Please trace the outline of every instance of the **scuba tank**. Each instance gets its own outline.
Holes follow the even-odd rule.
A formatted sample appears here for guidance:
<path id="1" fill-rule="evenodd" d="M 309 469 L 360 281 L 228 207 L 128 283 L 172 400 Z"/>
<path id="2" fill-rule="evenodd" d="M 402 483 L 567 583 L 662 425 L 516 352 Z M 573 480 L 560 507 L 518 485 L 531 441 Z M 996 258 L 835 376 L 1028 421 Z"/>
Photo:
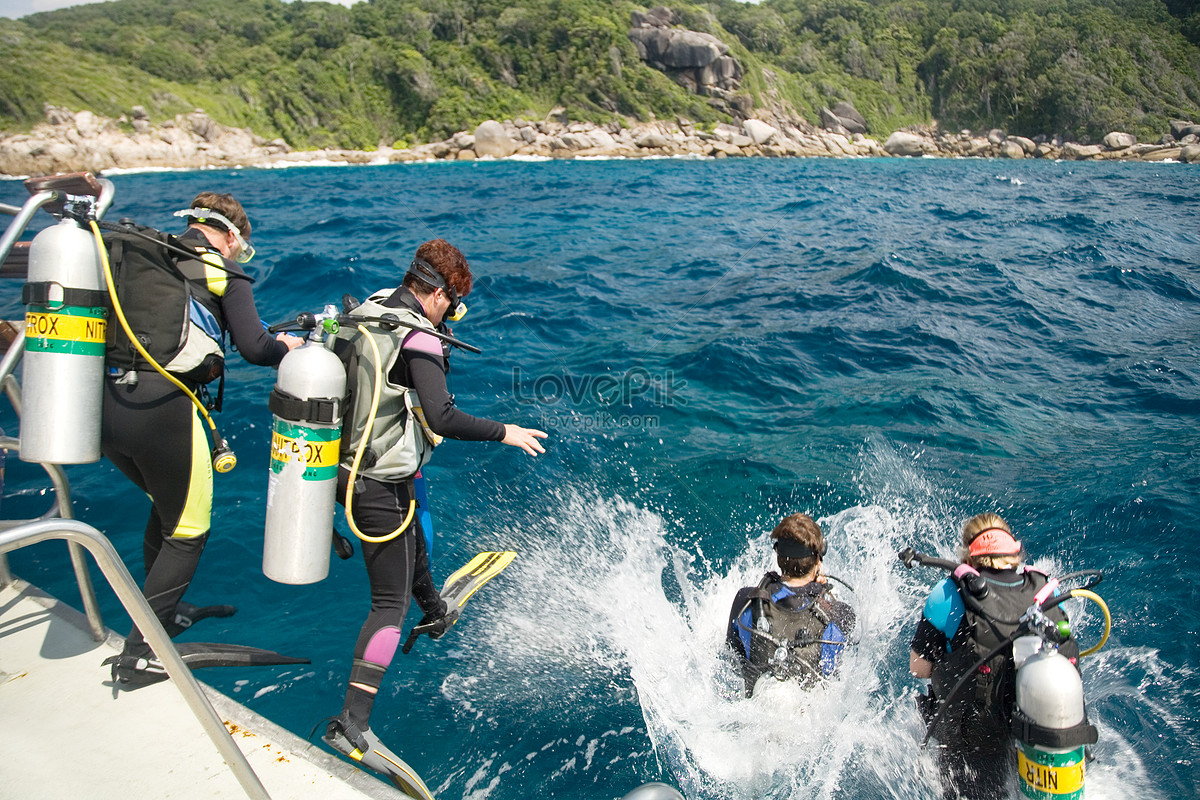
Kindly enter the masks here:
<path id="1" fill-rule="evenodd" d="M 405 325 L 392 313 L 377 317 L 359 317 L 337 312 L 336 306 L 328 305 L 319 316 L 305 311 L 291 321 L 267 327 L 268 332 L 298 330 L 311 331 L 307 343 L 287 354 L 279 366 L 277 382 L 268 403 L 273 414 L 272 453 L 268 486 L 263 566 L 264 575 L 277 582 L 297 584 L 317 582 L 328 575 L 330 546 L 334 541 L 333 521 L 347 380 L 346 366 L 333 351 L 341 325 L 354 325 L 365 335 L 364 322 L 369 321 L 393 328 Z M 481 350 L 434 329 L 429 335 L 476 354 Z M 389 535 L 373 539 L 356 530 L 347 501 L 347 518 L 355 534 L 366 541 L 387 541 L 405 529 L 408 523 Z M 337 535 L 338 556 L 348 558 L 353 552 L 347 540 Z M 357 461 L 349 482 L 352 487 Z M 352 301 L 348 296 L 343 301 L 349 306 Z M 409 513 L 415 513 L 415 499 Z"/>
<path id="2" fill-rule="evenodd" d="M 1033 800 L 1081 798 L 1084 792 L 1085 746 L 1099 740 L 1095 727 L 1087 724 L 1081 678 L 1075 666 L 1054 648 L 1044 647 L 1019 665 L 1016 675 L 1016 696 L 1013 720 L 1013 733 L 1017 740 L 1017 761 L 1022 795 Z"/>
<path id="3" fill-rule="evenodd" d="M 107 299 L 96 240 L 73 219 L 65 219 L 37 234 L 30 245 L 28 279 L 23 289 L 23 301 L 27 307 L 20 429 L 20 459 L 28 462 L 62 464 L 90 463 L 101 459 L 100 427 L 104 374 Z"/>
<path id="4" fill-rule="evenodd" d="M 277 381 L 268 403 L 273 415 L 272 446 L 268 486 L 263 561 L 263 572 L 267 577 L 280 583 L 305 584 L 320 581 L 328 575 L 332 539 L 343 408 L 346 391 L 346 372 L 342 361 L 331 351 L 339 325 L 333 317 L 324 314 L 304 345 L 288 353 L 279 365 Z"/>

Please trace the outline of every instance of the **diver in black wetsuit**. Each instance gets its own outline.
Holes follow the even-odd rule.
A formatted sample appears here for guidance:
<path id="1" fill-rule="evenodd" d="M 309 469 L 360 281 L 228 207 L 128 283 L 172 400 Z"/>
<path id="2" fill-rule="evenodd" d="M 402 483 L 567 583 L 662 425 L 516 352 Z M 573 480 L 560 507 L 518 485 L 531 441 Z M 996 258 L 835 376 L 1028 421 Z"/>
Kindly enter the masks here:
<path id="1" fill-rule="evenodd" d="M 212 466 L 204 425 L 190 399 L 137 355 L 118 365 L 110 352 L 103 404 L 102 453 L 127 477 L 151 498 L 151 512 L 144 532 L 143 553 L 145 572 L 144 595 L 164 628 L 173 637 L 203 616 L 227 616 L 235 610 L 232 606 L 197 607 L 182 601 L 209 535 L 213 488 Z M 265 332 L 256 309 L 251 281 L 237 261 L 254 252 L 247 241 L 252 228 L 240 203 L 230 195 L 203 192 L 194 199 L 188 211 L 188 227 L 177 242 L 197 250 L 196 260 L 180 259 L 176 264 L 189 281 L 206 325 L 223 340 L 226 331 L 247 362 L 264 366 L 276 366 L 290 349 L 303 343 L 299 338 L 282 334 L 272 337 Z M 113 679 L 127 684 L 160 679 L 164 672 L 135 625 L 126 640 L 122 654 L 113 663 Z M 213 358 L 210 379 L 223 370 L 220 345 L 214 340 L 210 346 Z M 200 390 L 203 382 L 176 375 L 193 392 Z"/>
<path id="2" fill-rule="evenodd" d="M 929 693 L 918 695 L 918 708 L 929 725 L 942 703 L 950 703 L 931 734 L 939 743 L 933 754 L 940 770 L 944 800 L 1000 800 L 1009 796 L 1015 773 L 1016 758 L 1012 737 L 1016 665 L 1011 644 L 987 662 L 979 662 L 1017 628 L 1016 622 L 1047 583 L 1047 575 L 1024 566 L 1024 547 L 1014 537 L 1008 523 L 998 514 L 987 512 L 972 517 L 963 526 L 959 555 L 962 562 L 979 573 L 973 598 L 963 598 L 969 587 L 961 589 L 952 577 L 938 583 L 927 599 L 910 646 L 910 673 L 927 686 Z M 1075 662 L 1080 652 L 1073 635 L 1058 647 L 1060 653 Z M 953 698 L 949 697 L 952 689 L 969 670 L 971 677 Z M 1046 612 L 1051 620 L 1068 620 L 1060 607 Z"/>
<path id="3" fill-rule="evenodd" d="M 337 498 L 344 505 L 353 454 L 361 443 L 371 405 L 376 355 L 367 337 L 374 339 L 385 376 L 366 456 L 357 470 L 349 518 L 361 534 L 386 541 L 363 541 L 362 548 L 371 588 L 371 609 L 356 641 L 344 708 L 328 727 L 324 739 L 332 747 L 397 782 L 401 776 L 378 752 L 385 751 L 369 729 L 369 719 L 382 679 L 396 651 L 411 596 L 416 599 L 432 638 L 439 638 L 453 622 L 434 584 L 418 516 L 412 513 L 414 498 L 413 478 L 440 437 L 472 441 L 496 441 L 519 447 L 532 456 L 545 452 L 541 442 L 545 432 L 472 416 L 458 409 L 447 389 L 448 347 L 425 330 L 446 330 L 444 320 L 466 312 L 459 302 L 471 289 L 472 277 L 462 253 L 442 239 L 422 243 L 399 289 L 377 293 L 352 312 L 368 316 L 395 315 L 404 325 L 391 332 L 377 326 L 338 343 L 339 353 L 347 362 L 352 402 L 343 429 L 343 460 L 339 470 Z M 422 409 L 424 420 L 407 411 L 406 396 Z"/>
<path id="4" fill-rule="evenodd" d="M 742 671 L 745 695 L 751 697 L 760 677 L 768 673 L 779 680 L 792 680 L 804 685 L 836 673 L 847 638 L 855 626 L 855 614 L 849 605 L 833 598 L 827 578 L 821 571 L 826 542 L 816 521 L 804 514 L 793 514 L 783 519 L 771 533 L 780 573 L 768 572 L 757 586 L 740 588 L 734 600 L 727 625 L 727 643 Z"/>

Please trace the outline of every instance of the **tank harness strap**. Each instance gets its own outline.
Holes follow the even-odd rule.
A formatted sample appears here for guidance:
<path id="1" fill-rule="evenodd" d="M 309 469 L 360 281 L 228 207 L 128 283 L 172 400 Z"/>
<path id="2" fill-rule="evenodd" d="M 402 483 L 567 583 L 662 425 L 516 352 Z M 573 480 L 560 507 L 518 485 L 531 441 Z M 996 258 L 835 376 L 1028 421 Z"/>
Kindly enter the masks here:
<path id="1" fill-rule="evenodd" d="M 275 416 L 295 422 L 312 422 L 322 424 L 334 424 L 341 419 L 342 408 L 345 398 L 321 398 L 301 399 L 275 387 L 269 395 L 268 408 Z"/>
<path id="2" fill-rule="evenodd" d="M 1070 728 L 1062 729 L 1052 729 L 1038 725 L 1021 712 L 1019 708 L 1013 710 L 1012 731 L 1015 737 L 1026 743 L 1051 748 L 1070 748 L 1098 743 L 1098 732 L 1096 728 L 1084 721 Z"/>
<path id="3" fill-rule="evenodd" d="M 54 281 L 25 283 L 22 290 L 22 301 L 23 305 L 56 306 L 99 307 L 107 305 L 109 299 L 106 291 L 65 287 Z"/>

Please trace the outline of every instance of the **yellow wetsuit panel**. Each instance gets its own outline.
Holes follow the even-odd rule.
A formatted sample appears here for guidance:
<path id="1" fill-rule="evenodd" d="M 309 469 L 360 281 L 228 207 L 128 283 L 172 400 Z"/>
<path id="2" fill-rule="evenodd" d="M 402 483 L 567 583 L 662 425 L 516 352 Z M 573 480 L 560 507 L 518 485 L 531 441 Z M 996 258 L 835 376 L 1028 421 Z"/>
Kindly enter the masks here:
<path id="1" fill-rule="evenodd" d="M 198 414 L 194 412 L 192 419 L 191 469 L 187 496 L 183 511 L 175 529 L 171 535 L 176 538 L 192 538 L 207 533 L 211 525 L 211 514 L 213 495 L 213 470 L 208 449 L 208 443 L 203 423 Z"/>
<path id="2" fill-rule="evenodd" d="M 227 271 L 224 267 L 224 262 L 220 254 L 210 253 L 205 253 L 202 259 L 205 266 L 204 280 L 208 289 L 214 296 L 222 297 L 228 285 L 229 276 Z"/>

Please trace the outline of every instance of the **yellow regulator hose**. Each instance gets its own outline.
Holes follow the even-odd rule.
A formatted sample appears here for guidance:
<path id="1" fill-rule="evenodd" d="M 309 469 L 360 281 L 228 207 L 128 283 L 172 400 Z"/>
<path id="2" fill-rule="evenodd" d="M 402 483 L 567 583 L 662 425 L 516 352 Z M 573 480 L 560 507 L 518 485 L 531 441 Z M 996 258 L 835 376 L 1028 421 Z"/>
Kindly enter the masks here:
<path id="1" fill-rule="evenodd" d="M 1105 627 L 1103 635 L 1099 643 L 1091 648 L 1080 653 L 1080 658 L 1092 655 L 1100 650 L 1108 640 L 1111 628 L 1111 617 L 1109 609 L 1103 599 L 1095 593 L 1086 589 L 1074 589 L 1069 593 L 1073 597 L 1077 597 L 1090 600 L 1098 605 L 1103 613 L 1105 621 Z"/>
<path id="2" fill-rule="evenodd" d="M 374 389 L 370 411 L 351 465 L 344 504 L 347 521 L 354 534 L 363 541 L 373 543 L 382 543 L 392 540 L 408 528 L 414 516 L 416 504 L 415 498 L 411 500 L 406 517 L 398 528 L 391 533 L 376 537 L 365 534 L 355 524 L 352 508 L 352 499 L 359 466 L 372 432 L 376 417 L 381 394 L 381 386 L 383 378 L 380 352 L 374 339 L 363 325 L 359 324 L 357 329 L 366 339 L 373 351 L 375 372 Z"/>

